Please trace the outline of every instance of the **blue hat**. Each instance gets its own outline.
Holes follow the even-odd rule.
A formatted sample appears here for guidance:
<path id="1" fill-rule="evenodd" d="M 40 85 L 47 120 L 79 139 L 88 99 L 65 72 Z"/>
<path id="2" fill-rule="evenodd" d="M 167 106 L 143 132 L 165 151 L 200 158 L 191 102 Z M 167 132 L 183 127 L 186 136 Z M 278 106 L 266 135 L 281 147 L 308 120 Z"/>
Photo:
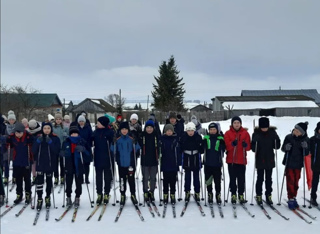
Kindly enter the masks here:
<path id="1" fill-rule="evenodd" d="M 145 122 L 145 127 L 146 127 L 150 126 L 154 128 L 154 122 L 151 120 L 149 120 Z"/>

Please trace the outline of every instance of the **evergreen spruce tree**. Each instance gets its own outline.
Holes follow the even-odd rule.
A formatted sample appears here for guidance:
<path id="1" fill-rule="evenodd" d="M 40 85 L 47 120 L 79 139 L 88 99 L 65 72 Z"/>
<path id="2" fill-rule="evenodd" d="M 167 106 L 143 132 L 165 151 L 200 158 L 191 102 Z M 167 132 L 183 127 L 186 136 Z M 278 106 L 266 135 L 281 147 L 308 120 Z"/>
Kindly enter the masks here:
<path id="1" fill-rule="evenodd" d="M 180 71 L 178 71 L 176 66 L 174 57 L 172 55 L 168 61 L 169 62 L 163 61 L 159 68 L 159 76 L 155 78 L 157 84 L 153 84 L 154 91 L 152 92 L 152 96 L 154 100 L 153 106 L 158 110 L 167 112 L 170 111 L 183 111 L 184 109 L 183 102 L 185 90 L 183 89 L 184 83 L 182 83 L 183 78 L 179 76 Z"/>

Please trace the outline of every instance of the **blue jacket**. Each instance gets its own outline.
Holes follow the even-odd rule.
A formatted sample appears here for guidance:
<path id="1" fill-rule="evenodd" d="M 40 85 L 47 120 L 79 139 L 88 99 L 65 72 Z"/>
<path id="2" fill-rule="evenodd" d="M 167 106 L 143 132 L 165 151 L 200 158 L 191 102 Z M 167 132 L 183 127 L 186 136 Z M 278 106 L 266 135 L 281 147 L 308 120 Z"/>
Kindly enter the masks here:
<path id="1" fill-rule="evenodd" d="M 75 146 L 80 145 L 85 147 L 87 145 L 86 144 L 85 140 L 80 137 L 72 137 L 70 136 L 65 140 L 63 144 L 62 149 L 60 156 L 65 157 L 65 170 L 66 174 L 75 174 L 79 176 L 84 174 L 84 164 L 85 164 L 91 161 L 91 155 L 86 149 L 82 154 L 83 160 L 83 164 L 82 164 L 80 152 L 73 150 Z"/>
<path id="2" fill-rule="evenodd" d="M 22 167 L 26 167 L 30 166 L 33 162 L 33 156 L 31 151 L 32 149 L 33 137 L 25 131 L 23 135 L 20 139 L 16 137 L 14 133 L 11 134 L 7 139 L 7 148 L 8 150 L 10 146 L 10 149 L 13 153 L 13 166 Z"/>
<path id="3" fill-rule="evenodd" d="M 135 160 L 133 148 L 134 144 L 134 139 L 130 136 L 126 135 L 126 136 L 121 135 L 116 141 L 115 145 L 113 144 L 111 148 L 113 154 L 116 150 L 116 161 L 119 167 L 130 167 L 136 168 L 136 162 Z M 136 157 L 140 154 L 136 153 L 140 150 L 140 148 L 139 144 L 135 143 Z"/>
<path id="4" fill-rule="evenodd" d="M 175 135 L 170 136 L 164 135 L 161 138 L 161 171 L 169 172 L 172 171 L 179 171 L 179 167 L 181 164 L 182 158 L 181 160 L 180 146 L 179 148 L 178 137 Z"/>
<path id="5" fill-rule="evenodd" d="M 219 134 L 214 134 L 216 135 L 208 135 L 204 136 L 203 142 L 204 154 L 203 163 L 205 166 L 216 167 L 222 167 L 222 159 L 225 149 L 225 144 L 223 136 Z"/>
<path id="6" fill-rule="evenodd" d="M 94 164 L 96 168 L 111 168 L 110 165 L 110 159 L 113 166 L 114 157 L 111 154 L 111 148 L 110 150 L 113 140 L 113 136 L 114 134 L 112 130 L 108 128 L 100 128 L 102 129 L 97 128 L 93 133 L 94 151 Z"/>
<path id="7" fill-rule="evenodd" d="M 52 142 L 47 143 L 44 135 L 42 141 L 36 140 L 34 141 L 32 149 L 33 154 L 35 158 L 36 164 L 36 171 L 47 173 L 52 173 L 55 169 L 57 165 L 57 161 L 59 154 L 61 145 L 60 140 L 56 135 L 50 133 L 49 137 L 50 137 Z"/>

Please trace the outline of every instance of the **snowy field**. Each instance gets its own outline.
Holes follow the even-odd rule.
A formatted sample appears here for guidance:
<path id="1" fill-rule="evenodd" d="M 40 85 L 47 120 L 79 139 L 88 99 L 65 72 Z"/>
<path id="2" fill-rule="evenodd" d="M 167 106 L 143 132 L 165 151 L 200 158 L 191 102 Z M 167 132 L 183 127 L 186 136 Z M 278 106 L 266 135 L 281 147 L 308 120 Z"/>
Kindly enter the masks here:
<path id="1" fill-rule="evenodd" d="M 17 206 L 1 219 L 1 234 L 11 234 L 22 233 L 26 234 L 73 233 L 132 233 L 136 234 L 149 233 L 244 233 L 257 233 L 261 234 L 280 233 L 319 233 L 320 223 L 318 220 L 313 220 L 313 223 L 309 225 L 297 217 L 294 213 L 284 206 L 276 206 L 281 213 L 291 220 L 286 221 L 267 207 L 266 208 L 272 219 L 268 220 L 261 210 L 257 205 L 250 206 L 252 181 L 254 161 L 253 158 L 254 154 L 249 151 L 246 177 L 247 179 L 247 200 L 249 201 L 247 205 L 251 213 L 255 214 L 255 218 L 251 218 L 239 205 L 237 209 L 238 219 L 233 218 L 230 200 L 223 209 L 224 218 L 220 218 L 216 204 L 214 207 L 215 218 L 211 217 L 209 208 L 204 206 L 204 201 L 201 202 L 206 215 L 205 218 L 201 216 L 196 204 L 192 199 L 184 216 L 180 217 L 183 205 L 183 202 L 177 202 L 176 206 L 177 218 L 173 219 L 171 206 L 168 204 L 166 218 L 157 217 L 153 218 L 146 207 L 140 207 L 145 220 L 141 222 L 130 200 L 128 200 L 119 220 L 116 224 L 114 221 L 120 205 L 112 206 L 113 200 L 108 204 L 107 209 L 101 221 L 97 221 L 100 212 L 99 209 L 89 222 L 85 220 L 91 212 L 86 186 L 87 185 L 83 185 L 83 193 L 81 197 L 81 203 L 75 223 L 71 223 L 72 215 L 72 210 L 59 222 L 54 221 L 65 211 L 62 207 L 63 199 L 63 193 L 57 194 L 58 188 L 55 191 L 55 197 L 57 209 L 51 208 L 49 221 L 45 221 L 45 210 L 43 210 L 36 226 L 32 226 L 36 211 L 28 207 L 18 219 L 15 215 L 21 208 L 22 204 Z M 270 117 L 270 124 L 278 128 L 278 133 L 282 141 L 287 134 L 290 133 L 296 123 L 308 121 L 309 125 L 308 131 L 309 137 L 313 135 L 316 124 L 320 118 L 302 117 L 288 117 L 278 118 Z M 248 128 L 251 136 L 253 129 L 253 119 L 258 123 L 258 116 L 241 116 L 244 127 Z M 284 154 L 279 150 L 278 153 L 279 177 L 279 185 L 280 187 L 284 168 L 281 162 Z M 276 170 L 274 170 L 273 177 L 273 199 L 276 204 L 277 200 Z M 298 194 L 298 201 L 301 206 L 303 203 L 303 185 L 301 176 L 300 183 L 300 188 Z M 229 129 L 230 120 L 220 122 L 223 132 Z M 302 208 L 314 216 L 320 216 L 320 212 L 315 209 Z M 9 204 L 12 204 L 15 196 L 15 191 L 12 191 L 9 196 Z M 91 178 L 89 187 L 92 199 L 92 184 L 93 178 Z M 139 182 L 140 194 L 140 199 L 142 200 L 141 182 Z M 159 201 L 158 196 L 160 195 L 156 189 L 156 201 Z M 226 186 L 228 183 L 228 175 L 226 169 Z M 283 197 L 286 198 L 286 190 L 284 186 Z M 306 191 L 306 196 L 309 198 L 310 191 Z M 204 123 L 203 127 L 207 127 L 209 123 Z M 162 207 L 158 206 L 158 207 L 162 215 Z M 5 208 L 3 206 L 0 213 L 4 212 Z M 119 199 L 119 194 L 117 190 L 117 196 Z M 130 196 L 128 190 L 126 195 Z"/>

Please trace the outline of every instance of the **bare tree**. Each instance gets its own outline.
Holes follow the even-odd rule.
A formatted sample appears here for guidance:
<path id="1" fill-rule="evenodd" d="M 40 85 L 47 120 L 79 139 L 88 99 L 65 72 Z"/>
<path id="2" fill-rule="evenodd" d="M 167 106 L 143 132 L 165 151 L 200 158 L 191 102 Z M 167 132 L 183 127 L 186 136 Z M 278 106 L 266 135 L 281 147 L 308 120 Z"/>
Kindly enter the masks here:
<path id="1" fill-rule="evenodd" d="M 122 113 L 122 110 L 125 103 L 125 98 L 119 98 L 121 97 L 117 94 L 110 94 L 106 97 L 103 98 L 107 101 L 105 102 L 107 102 L 112 106 L 117 109 L 118 113 Z"/>

